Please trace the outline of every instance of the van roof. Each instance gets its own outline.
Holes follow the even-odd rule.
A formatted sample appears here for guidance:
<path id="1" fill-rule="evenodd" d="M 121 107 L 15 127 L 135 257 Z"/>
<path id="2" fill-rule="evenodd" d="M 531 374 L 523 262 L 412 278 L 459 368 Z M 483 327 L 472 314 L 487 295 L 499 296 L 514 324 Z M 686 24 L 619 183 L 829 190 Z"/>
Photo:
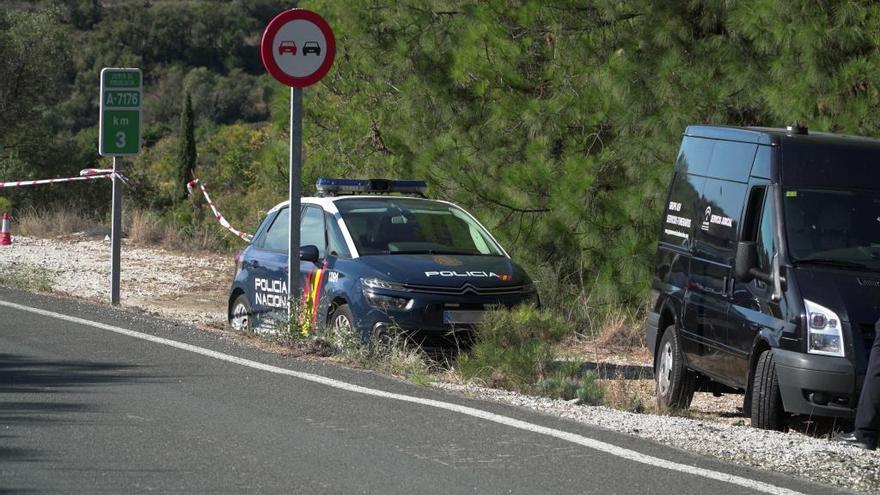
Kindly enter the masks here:
<path id="1" fill-rule="evenodd" d="M 880 187 L 880 139 L 810 131 L 805 134 L 791 133 L 787 129 L 775 128 L 694 125 L 686 127 L 685 136 L 772 146 L 781 149 L 781 153 L 768 172 L 769 176 L 789 186 L 814 186 L 821 185 L 845 188 L 861 188 L 876 189 Z"/>
<path id="2" fill-rule="evenodd" d="M 721 126 L 715 125 L 689 125 L 685 131 L 685 135 L 689 136 L 776 146 L 782 144 L 783 141 L 795 141 L 813 144 L 818 144 L 843 146 L 850 145 L 860 147 L 875 147 L 880 151 L 880 139 L 849 135 L 823 132 L 809 131 L 805 134 L 793 134 L 785 128 L 753 127 Z"/>

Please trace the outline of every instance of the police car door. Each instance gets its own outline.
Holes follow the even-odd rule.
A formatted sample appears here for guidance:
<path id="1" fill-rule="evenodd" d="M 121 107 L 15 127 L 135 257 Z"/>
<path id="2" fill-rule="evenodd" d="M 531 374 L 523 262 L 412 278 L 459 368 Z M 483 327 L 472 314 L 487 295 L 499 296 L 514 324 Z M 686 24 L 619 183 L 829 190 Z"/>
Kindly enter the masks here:
<path id="1" fill-rule="evenodd" d="M 301 219 L 300 240 L 300 247 L 315 246 L 318 251 L 318 262 L 300 260 L 300 266 L 301 286 L 303 290 L 302 297 L 304 311 L 316 312 L 319 301 L 320 291 L 324 280 L 324 263 L 327 245 L 323 209 L 314 205 L 305 205 Z"/>
<path id="2" fill-rule="evenodd" d="M 264 238 L 262 244 L 256 247 L 250 260 L 251 270 L 254 275 L 254 313 L 258 315 L 257 324 L 261 329 L 270 330 L 279 322 L 286 318 L 287 296 L 287 260 L 289 213 L 289 207 L 284 207 L 276 215 Z"/>

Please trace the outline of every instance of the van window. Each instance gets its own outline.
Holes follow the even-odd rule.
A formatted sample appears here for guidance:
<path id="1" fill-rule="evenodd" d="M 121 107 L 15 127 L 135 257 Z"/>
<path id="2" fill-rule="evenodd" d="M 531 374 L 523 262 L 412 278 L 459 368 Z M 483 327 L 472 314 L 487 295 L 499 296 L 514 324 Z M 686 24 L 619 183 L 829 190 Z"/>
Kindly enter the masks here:
<path id="1" fill-rule="evenodd" d="M 775 254 L 774 229 L 775 221 L 772 203 L 772 194 L 766 194 L 762 211 L 760 227 L 757 238 L 758 262 L 758 266 L 760 270 L 766 273 L 770 273 L 774 252 Z"/>
<path id="2" fill-rule="evenodd" d="M 771 159 L 772 147 L 768 146 L 758 146 L 758 148 L 751 171 L 751 176 L 766 179 L 771 179 Z"/>
<path id="3" fill-rule="evenodd" d="M 708 170 L 713 148 L 715 141 L 707 139 L 692 137 L 684 137 L 676 163 L 676 171 L 682 173 L 688 173 L 706 176 Z"/>
<path id="4" fill-rule="evenodd" d="M 880 190 L 851 190 L 824 188 L 796 188 L 784 190 L 783 209 L 788 250 L 794 263 L 818 263 L 868 271 L 880 271 Z"/>
<path id="5" fill-rule="evenodd" d="M 685 249 L 689 249 L 694 230 L 694 224 L 699 216 L 696 206 L 700 199 L 700 193 L 705 182 L 705 178 L 679 172 L 674 175 L 670 193 L 663 219 L 663 227 L 661 233 L 661 242 Z"/>
<path id="6" fill-rule="evenodd" d="M 696 227 L 696 249 L 698 256 L 724 264 L 732 264 L 737 232 L 747 190 L 746 184 L 715 179 L 706 179 Z"/>
<path id="7" fill-rule="evenodd" d="M 714 146 L 706 175 L 710 177 L 741 182 L 747 182 L 755 156 L 757 148 L 757 144 L 726 141 L 716 141 Z"/>

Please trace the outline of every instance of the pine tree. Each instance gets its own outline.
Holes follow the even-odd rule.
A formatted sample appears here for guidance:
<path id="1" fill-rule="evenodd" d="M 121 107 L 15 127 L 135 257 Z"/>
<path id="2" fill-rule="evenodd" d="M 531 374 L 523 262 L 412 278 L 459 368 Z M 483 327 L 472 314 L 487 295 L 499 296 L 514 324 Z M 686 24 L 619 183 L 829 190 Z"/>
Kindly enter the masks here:
<path id="1" fill-rule="evenodd" d="M 186 186 L 189 181 L 193 179 L 197 161 L 197 153 L 195 140 L 194 117 L 192 106 L 192 100 L 189 91 L 185 91 L 184 95 L 182 108 L 180 118 L 180 132 L 178 156 L 179 169 L 178 180 L 178 184 L 180 193 L 179 200 L 187 199 L 188 194 Z"/>

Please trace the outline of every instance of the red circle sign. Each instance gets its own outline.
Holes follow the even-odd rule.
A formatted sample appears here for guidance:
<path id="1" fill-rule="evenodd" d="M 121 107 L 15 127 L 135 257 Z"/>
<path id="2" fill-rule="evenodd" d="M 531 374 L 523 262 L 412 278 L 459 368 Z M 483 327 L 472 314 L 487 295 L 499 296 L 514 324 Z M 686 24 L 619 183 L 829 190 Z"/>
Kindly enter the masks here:
<path id="1" fill-rule="evenodd" d="M 302 88 L 316 83 L 326 75 L 334 61 L 336 49 L 334 35 L 328 23 L 316 13 L 302 9 L 291 9 L 281 13 L 271 20 L 264 32 L 261 43 L 261 56 L 263 64 L 270 74 L 285 85 Z"/>

